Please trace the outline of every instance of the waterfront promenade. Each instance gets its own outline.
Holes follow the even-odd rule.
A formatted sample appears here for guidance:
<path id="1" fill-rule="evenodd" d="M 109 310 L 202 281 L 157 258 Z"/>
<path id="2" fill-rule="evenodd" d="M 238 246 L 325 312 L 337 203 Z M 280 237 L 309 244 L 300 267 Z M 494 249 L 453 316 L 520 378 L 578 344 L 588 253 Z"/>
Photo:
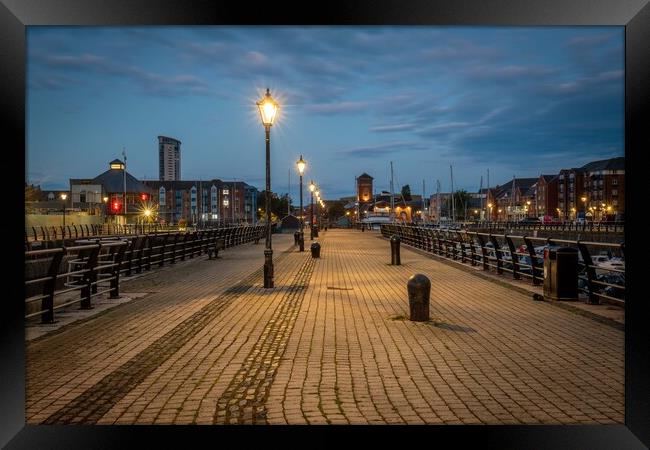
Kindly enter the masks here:
<path id="1" fill-rule="evenodd" d="M 305 253 L 299 253 L 291 235 L 274 235 L 275 289 L 262 288 L 263 245 L 247 244 L 224 251 L 216 261 L 202 256 L 122 281 L 121 294 L 135 293 L 133 300 L 71 324 L 27 342 L 27 367 L 26 420 L 28 424 L 215 424 L 232 423 L 285 424 L 596 424 L 624 423 L 624 333 L 619 329 L 549 303 L 534 301 L 531 295 L 471 273 L 467 270 L 402 247 L 402 266 L 390 266 L 389 243 L 376 232 L 330 230 L 320 234 L 321 258 L 312 260 L 307 239 Z M 409 322 L 406 282 L 413 273 L 423 273 L 432 280 L 430 322 Z"/>

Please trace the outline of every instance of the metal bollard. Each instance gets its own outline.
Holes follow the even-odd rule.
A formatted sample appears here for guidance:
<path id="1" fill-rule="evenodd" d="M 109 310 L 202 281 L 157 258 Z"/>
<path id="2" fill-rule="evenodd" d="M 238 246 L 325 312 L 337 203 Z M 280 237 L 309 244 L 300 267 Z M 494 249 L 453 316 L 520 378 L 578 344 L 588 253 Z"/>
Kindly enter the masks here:
<path id="1" fill-rule="evenodd" d="M 401 240 L 397 235 L 393 235 L 390 239 L 391 251 L 391 265 L 401 265 L 400 250 L 400 244 Z"/>
<path id="2" fill-rule="evenodd" d="M 429 321 L 429 305 L 431 284 L 429 279 L 424 274 L 416 274 L 411 276 L 407 283 L 407 288 L 409 300 L 410 316 L 411 321 Z"/>
<path id="3" fill-rule="evenodd" d="M 300 252 L 304 252 L 304 233 L 300 231 L 298 241 L 299 246 L 299 250 Z"/>
<path id="4" fill-rule="evenodd" d="M 317 242 L 315 242 L 311 244 L 311 254 L 312 258 L 319 258 L 320 256 L 320 251 L 321 247 L 319 243 Z"/>
<path id="5" fill-rule="evenodd" d="M 299 241 L 300 233 L 299 231 L 295 231 L 294 234 L 294 245 L 298 245 Z"/>
<path id="6" fill-rule="evenodd" d="M 317 238 L 319 235 L 319 228 L 318 226 L 314 226 L 313 229 L 313 237 Z"/>

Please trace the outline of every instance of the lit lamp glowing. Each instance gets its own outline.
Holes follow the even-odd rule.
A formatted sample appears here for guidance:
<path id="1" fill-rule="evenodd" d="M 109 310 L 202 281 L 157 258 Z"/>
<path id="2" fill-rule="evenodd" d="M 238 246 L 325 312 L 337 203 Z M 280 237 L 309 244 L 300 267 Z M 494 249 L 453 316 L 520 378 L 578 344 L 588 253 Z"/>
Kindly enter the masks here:
<path id="1" fill-rule="evenodd" d="M 310 207 L 310 240 L 313 240 L 314 236 L 313 235 L 313 199 L 314 193 L 316 189 L 316 186 L 313 181 L 310 181 L 309 189 L 311 194 Z"/>
<path id="2" fill-rule="evenodd" d="M 61 192 L 60 197 L 63 201 L 63 237 L 65 237 L 65 220 L 66 208 L 66 204 L 67 194 L 66 193 L 62 193 Z"/>
<path id="3" fill-rule="evenodd" d="M 304 251 L 304 230 L 303 197 L 303 176 L 306 166 L 306 162 L 301 155 L 299 160 L 296 163 L 299 172 L 300 196 L 300 224 L 299 247 L 299 251 L 302 252 Z"/>
<path id="4" fill-rule="evenodd" d="M 268 88 L 263 98 L 256 103 L 259 111 L 262 123 L 265 129 L 266 157 L 266 183 L 265 198 L 266 220 L 266 243 L 264 253 L 265 258 L 264 267 L 264 288 L 273 288 L 274 284 L 273 261 L 272 259 L 271 224 L 270 193 L 271 187 L 270 176 L 270 129 L 274 122 L 280 105 L 273 99 Z"/>
<path id="5" fill-rule="evenodd" d="M 148 223 L 152 213 L 151 209 L 147 208 L 143 210 L 143 222 L 144 222 Z M 144 232 L 144 226 L 142 231 Z M 144 225 L 144 223 L 142 224 Z"/>
<path id="6" fill-rule="evenodd" d="M 489 202 L 487 206 L 489 210 L 488 221 L 489 222 L 491 220 L 492 216 L 492 210 L 493 204 Z"/>

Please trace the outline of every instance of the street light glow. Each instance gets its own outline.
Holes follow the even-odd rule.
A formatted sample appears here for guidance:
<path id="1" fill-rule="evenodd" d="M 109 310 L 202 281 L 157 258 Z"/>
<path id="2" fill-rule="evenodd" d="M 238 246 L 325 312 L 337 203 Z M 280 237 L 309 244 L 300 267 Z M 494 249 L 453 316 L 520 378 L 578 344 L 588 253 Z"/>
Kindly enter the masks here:
<path id="1" fill-rule="evenodd" d="M 310 180 L 309 190 L 312 192 L 314 192 L 316 188 L 315 183 L 314 185 L 313 179 L 311 182 Z"/>
<path id="2" fill-rule="evenodd" d="M 304 161 L 302 155 L 301 155 L 299 160 L 296 162 L 298 169 L 299 172 L 301 176 L 305 173 L 304 172 L 306 165 L 306 161 Z"/>
<path id="3" fill-rule="evenodd" d="M 66 200 L 67 199 L 67 195 L 66 193 L 62 193 L 60 196 L 60 197 L 62 200 Z"/>
<path id="4" fill-rule="evenodd" d="M 258 107 L 260 114 L 262 122 L 265 127 L 269 127 L 273 125 L 277 112 L 279 108 L 279 104 L 271 97 L 269 89 L 267 88 L 265 96 L 258 102 L 256 103 Z"/>

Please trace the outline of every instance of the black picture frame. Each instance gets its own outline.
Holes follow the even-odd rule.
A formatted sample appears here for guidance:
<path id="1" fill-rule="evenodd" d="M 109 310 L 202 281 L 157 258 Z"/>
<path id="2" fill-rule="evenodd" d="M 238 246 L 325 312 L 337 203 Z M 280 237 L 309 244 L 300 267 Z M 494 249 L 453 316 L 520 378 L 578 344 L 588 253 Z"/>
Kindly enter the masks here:
<path id="1" fill-rule="evenodd" d="M 149 448 L 157 444 L 166 447 L 187 446 L 205 437 L 210 446 L 227 445 L 226 437 L 239 441 L 246 448 L 258 443 L 307 446 L 336 445 L 360 431 L 364 433 L 364 447 L 394 437 L 408 445 L 421 437 L 426 445 L 438 446 L 442 440 L 454 446 L 475 442 L 484 448 L 562 448 L 617 449 L 650 447 L 650 339 L 641 274 L 643 245 L 639 210 L 632 205 L 640 204 L 648 189 L 641 184 L 643 151 L 650 149 L 645 121 L 650 103 L 650 7 L 647 0 L 445 0 L 358 0 L 298 3 L 276 2 L 253 6 L 248 2 L 217 3 L 203 0 L 128 0 L 109 2 L 98 0 L 0 0 L 0 74 L 2 97 L 2 122 L 5 126 L 5 175 L 9 175 L 9 192 L 4 196 L 6 213 L 0 225 L 8 252 L 4 257 L 11 263 L 3 266 L 3 298 L 0 348 L 2 377 L 0 382 L 2 413 L 0 443 L 8 448 L 98 448 L 128 447 L 134 438 L 145 439 Z M 20 242 L 24 224 L 16 217 L 23 217 L 24 197 L 18 172 L 12 169 L 11 155 L 21 155 L 16 149 L 25 149 L 25 27 L 31 25 L 201 25 L 205 24 L 352 25 L 504 25 L 523 26 L 546 25 L 625 25 L 625 107 L 626 205 L 626 256 L 637 263 L 628 264 L 627 278 L 625 340 L 625 426 L 441 426 L 303 427 L 255 427 L 253 434 L 250 427 L 80 426 L 25 426 L 25 348 L 23 314 L 23 265 L 24 251 Z M 292 439 L 295 433 L 301 433 L 300 439 Z"/>

